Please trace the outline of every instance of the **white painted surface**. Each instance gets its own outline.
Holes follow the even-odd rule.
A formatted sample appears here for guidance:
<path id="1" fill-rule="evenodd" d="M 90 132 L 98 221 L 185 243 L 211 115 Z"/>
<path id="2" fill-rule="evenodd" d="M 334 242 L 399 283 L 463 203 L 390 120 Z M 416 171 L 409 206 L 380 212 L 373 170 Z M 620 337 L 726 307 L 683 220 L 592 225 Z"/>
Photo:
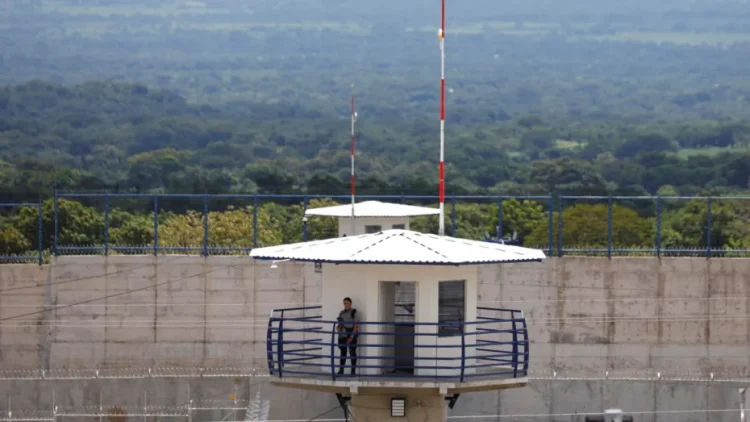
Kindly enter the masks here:
<path id="1" fill-rule="evenodd" d="M 460 265 L 511 262 L 520 262 L 546 259 L 543 251 L 535 249 L 422 233 L 406 230 L 394 229 L 376 233 L 253 249 L 249 256 L 260 259 L 312 261 L 367 264 L 372 263 L 385 264 L 390 263 L 413 264 L 439 264 Z"/>
<path id="2" fill-rule="evenodd" d="M 323 264 L 322 311 L 324 320 L 334 321 L 343 307 L 343 297 L 350 297 L 361 321 L 375 322 L 388 320 L 387 304 L 382 304 L 381 282 L 396 281 L 416 281 L 416 301 L 415 323 L 438 323 L 438 281 L 466 280 L 465 294 L 466 300 L 465 321 L 476 321 L 477 291 L 477 266 L 456 267 L 413 265 L 381 265 Z M 416 326 L 416 332 L 432 335 L 416 337 L 415 344 L 429 347 L 416 348 L 415 353 L 416 358 L 428 358 L 415 363 L 419 366 L 450 366 L 456 369 L 418 369 L 415 374 L 421 376 L 448 375 L 459 375 L 461 363 L 461 347 L 447 348 L 439 346 L 461 345 L 461 336 L 437 338 L 437 326 Z M 366 333 L 359 337 L 358 356 L 372 358 L 358 361 L 358 365 L 376 365 L 391 357 L 392 351 L 369 345 L 387 344 L 389 339 L 377 334 L 384 331 L 388 332 L 392 328 L 365 324 L 359 330 Z M 379 374 L 383 371 L 378 368 L 368 368 L 358 371 L 362 374 Z M 467 348 L 466 365 L 473 365 L 473 348 Z M 456 360 L 434 361 L 434 357 L 452 357 Z M 331 334 L 324 334 L 324 342 L 330 343 Z M 473 344 L 472 336 L 467 336 L 466 344 Z M 334 348 L 334 353 L 338 356 L 338 349 Z M 474 328 L 467 328 L 467 332 L 471 332 Z M 329 372 L 330 367 L 323 370 Z"/>
<path id="3" fill-rule="evenodd" d="M 380 226 L 381 230 L 390 230 L 395 228 L 399 229 L 399 225 L 403 225 L 402 229 L 409 230 L 410 228 L 410 222 L 408 217 L 358 217 L 354 219 L 354 233 L 352 233 L 352 228 L 351 217 L 339 217 L 338 228 L 339 237 L 347 236 L 360 235 L 366 234 L 366 230 L 367 226 Z"/>
<path id="4" fill-rule="evenodd" d="M 396 203 L 392 203 L 377 201 L 365 201 L 354 204 L 354 217 L 409 217 L 431 215 L 438 215 L 440 210 L 433 208 L 416 206 Z M 350 217 L 352 214 L 352 208 L 351 204 L 344 204 L 335 206 L 309 209 L 304 212 L 306 216 Z"/>

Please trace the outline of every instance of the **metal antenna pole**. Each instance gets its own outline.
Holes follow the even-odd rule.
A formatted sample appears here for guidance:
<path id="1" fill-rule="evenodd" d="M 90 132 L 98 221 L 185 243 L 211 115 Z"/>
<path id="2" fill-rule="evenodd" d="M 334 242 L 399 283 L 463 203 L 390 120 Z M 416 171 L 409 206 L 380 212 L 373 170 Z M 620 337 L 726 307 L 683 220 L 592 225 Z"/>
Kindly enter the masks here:
<path id="1" fill-rule="evenodd" d="M 441 57 L 440 111 L 440 151 L 439 174 L 439 235 L 443 236 L 445 231 L 444 216 L 445 184 L 444 152 L 445 130 L 445 0 L 442 0 L 441 19 L 441 27 L 438 33 Z"/>
<path id="2" fill-rule="evenodd" d="M 351 129 L 350 144 L 351 170 L 350 174 L 351 196 L 351 236 L 355 235 L 355 227 L 356 229 L 355 220 L 355 144 L 356 146 L 355 137 L 355 123 L 357 119 L 357 115 L 355 107 L 354 85 L 352 85 L 351 98 Z"/>

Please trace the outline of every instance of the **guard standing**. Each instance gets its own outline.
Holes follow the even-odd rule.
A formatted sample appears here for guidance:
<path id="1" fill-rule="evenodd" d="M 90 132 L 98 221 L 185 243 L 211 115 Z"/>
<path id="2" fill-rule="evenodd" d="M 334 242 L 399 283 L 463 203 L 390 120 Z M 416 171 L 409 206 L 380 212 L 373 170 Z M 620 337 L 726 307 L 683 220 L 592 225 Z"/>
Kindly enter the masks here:
<path id="1" fill-rule="evenodd" d="M 347 357 L 347 349 L 351 362 L 351 374 L 355 376 L 355 369 L 357 362 L 357 352 L 356 352 L 358 336 L 358 326 L 359 320 L 356 309 L 352 307 L 352 300 L 348 297 L 343 299 L 344 309 L 339 313 L 338 320 L 337 330 L 339 334 L 338 339 L 338 344 L 341 355 L 340 362 L 339 375 L 343 375 Z"/>

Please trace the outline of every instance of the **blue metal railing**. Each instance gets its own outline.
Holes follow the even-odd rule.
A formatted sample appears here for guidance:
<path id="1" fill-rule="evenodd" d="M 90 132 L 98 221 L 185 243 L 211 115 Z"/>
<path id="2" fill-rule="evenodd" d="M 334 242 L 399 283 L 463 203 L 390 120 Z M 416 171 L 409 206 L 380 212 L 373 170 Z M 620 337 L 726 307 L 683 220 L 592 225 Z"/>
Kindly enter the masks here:
<path id="1" fill-rule="evenodd" d="M 338 322 L 323 320 L 319 306 L 275 310 L 269 319 L 267 331 L 267 359 L 270 375 L 281 378 L 370 379 L 401 378 L 443 380 L 458 382 L 497 378 L 517 378 L 527 376 L 529 365 L 529 339 L 525 318 L 520 310 L 477 307 L 478 315 L 476 321 L 451 323 L 379 322 L 364 321 L 359 323 L 356 366 L 349 357 L 342 364 L 339 337 Z M 448 337 L 438 334 L 438 326 L 459 326 L 463 329 Z M 351 374 L 351 368 L 356 369 L 356 374 Z"/>
<path id="2" fill-rule="evenodd" d="M 8 248 L 5 253 L 0 250 L 0 262 L 42 262 L 45 250 L 56 256 L 68 254 L 195 254 L 205 256 L 237 253 L 246 254 L 254 247 L 271 246 L 258 233 L 268 229 L 259 217 L 259 208 L 269 201 L 301 205 L 305 210 L 313 199 L 348 200 L 346 195 L 173 194 L 55 193 L 53 209 L 39 219 L 37 234 L 24 225 L 25 244 L 30 242 L 39 250 L 31 252 Z M 735 218 L 735 223 L 742 225 L 742 210 L 750 204 L 750 197 L 558 196 L 473 196 L 450 196 L 447 213 L 448 234 L 460 235 L 460 203 L 470 202 L 496 205 L 497 215 L 484 215 L 481 222 L 473 222 L 471 229 L 479 225 L 492 229 L 483 237 L 491 241 L 508 240 L 508 223 L 519 224 L 518 217 L 507 203 L 511 200 L 536 202 L 538 209 L 533 245 L 527 238 L 520 243 L 524 246 L 543 249 L 548 256 L 589 255 L 606 257 L 623 256 L 656 256 L 733 257 L 750 256 L 750 238 L 728 240 L 738 232 L 728 226 L 728 219 Z M 251 206 L 246 218 L 253 226 L 248 238 L 228 244 L 212 241 L 213 226 L 208 212 L 224 210 L 228 203 L 240 203 Z M 139 244 L 122 244 L 122 231 L 114 217 L 119 201 L 128 201 L 127 208 L 149 211 L 152 220 L 138 229 L 147 234 Z M 194 209 L 201 220 L 189 242 L 170 244 L 164 231 L 165 211 Z M 59 206 L 62 199 L 81 201 L 86 205 L 97 204 L 98 225 L 94 233 L 77 236 L 66 223 L 86 224 L 91 218 L 80 219 Z M 621 216 L 616 217 L 616 211 L 622 207 L 633 209 L 649 224 L 648 239 L 637 244 L 621 237 L 627 228 Z M 360 200 L 375 199 L 395 202 L 434 203 L 438 196 L 424 195 L 361 195 Z M 671 216 L 684 201 L 692 201 L 690 218 L 694 227 L 689 230 L 690 237 L 679 234 L 683 223 L 675 225 Z M 567 212 L 580 203 L 600 204 L 607 211 L 591 217 L 573 216 Z M 579 237 L 571 239 L 585 225 L 596 225 L 596 240 L 589 243 Z M 0 205 L 17 210 L 31 207 L 42 216 L 42 203 L 15 203 Z M 735 217 L 729 215 L 725 205 L 733 201 L 738 205 Z M 308 224 L 300 223 L 301 240 L 308 240 Z M 84 237 L 88 241 L 72 240 Z M 113 237 L 116 229 L 120 236 Z M 465 218 L 477 219 L 470 215 Z"/>

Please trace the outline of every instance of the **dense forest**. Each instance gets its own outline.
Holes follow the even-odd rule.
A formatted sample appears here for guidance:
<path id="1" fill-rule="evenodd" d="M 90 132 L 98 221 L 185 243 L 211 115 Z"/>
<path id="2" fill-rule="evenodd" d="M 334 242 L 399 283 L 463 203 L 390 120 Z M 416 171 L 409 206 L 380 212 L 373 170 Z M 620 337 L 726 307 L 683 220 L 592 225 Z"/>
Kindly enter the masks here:
<path id="1" fill-rule="evenodd" d="M 436 36 L 439 3 L 432 0 L 359 4 L 349 0 L 328 1 L 327 8 L 296 0 L 254 2 L 252 6 L 228 0 L 12 0 L 0 5 L 0 128 L 0 192 L 2 202 L 44 202 L 44 249 L 50 248 L 52 191 L 67 192 L 336 195 L 348 191 L 349 151 L 349 95 L 353 84 L 357 95 L 357 169 L 359 194 L 430 195 L 437 194 L 439 51 Z M 735 1 L 680 2 L 542 1 L 519 2 L 477 0 L 449 3 L 447 51 L 447 189 L 449 195 L 731 196 L 750 191 L 750 89 L 745 62 L 750 53 L 750 5 Z M 711 235 L 708 239 L 706 201 L 665 202 L 658 219 L 654 201 L 619 201 L 613 211 L 613 239 L 619 247 L 653 248 L 657 234 L 667 247 L 743 248 L 750 243 L 745 224 L 750 213 L 741 201 L 713 203 Z M 110 240 L 129 245 L 149 244 L 154 233 L 149 201 L 119 202 L 105 218 L 101 202 L 64 202 L 72 210 L 61 243 L 102 244 L 106 229 Z M 255 213 L 262 245 L 299 239 L 300 200 L 248 207 L 251 203 L 212 204 L 214 218 L 239 225 L 244 215 Z M 566 201 L 563 213 L 565 245 L 600 247 L 607 232 L 607 205 Z M 527 245 L 546 245 L 550 229 L 546 202 L 520 202 L 516 213 L 502 221 L 503 233 L 515 232 Z M 21 253 L 37 245 L 33 209 L 16 210 L 3 216 L 0 234 L 6 253 Z M 161 206 L 165 244 L 182 244 L 177 233 L 170 239 L 169 225 L 179 223 L 192 243 L 201 225 L 201 201 L 165 201 Z M 457 206 L 457 235 L 475 238 L 497 231 L 497 204 L 463 203 Z M 238 240 L 211 238 L 214 245 L 234 245 Z M 436 221 L 416 222 L 424 231 L 436 228 Z M 320 227 L 311 236 L 323 236 L 331 226 Z"/>
<path id="2" fill-rule="evenodd" d="M 0 184 L 8 201 L 31 201 L 54 191 L 96 191 L 158 193 L 278 193 L 341 194 L 346 192 L 349 156 L 346 121 L 294 105 L 192 105 L 176 94 L 142 85 L 95 82 L 69 87 L 39 82 L 0 88 L 0 156 L 3 160 Z M 750 178 L 750 125 L 737 121 L 691 121 L 683 123 L 637 124 L 592 122 L 566 126 L 547 122 L 533 114 L 502 123 L 463 127 L 449 142 L 446 174 L 449 194 L 546 195 L 553 192 L 570 195 L 720 194 L 747 191 Z M 392 194 L 431 195 L 436 193 L 436 140 L 426 136 L 428 121 L 381 124 L 370 122 L 361 125 L 357 163 L 360 194 Z"/>

